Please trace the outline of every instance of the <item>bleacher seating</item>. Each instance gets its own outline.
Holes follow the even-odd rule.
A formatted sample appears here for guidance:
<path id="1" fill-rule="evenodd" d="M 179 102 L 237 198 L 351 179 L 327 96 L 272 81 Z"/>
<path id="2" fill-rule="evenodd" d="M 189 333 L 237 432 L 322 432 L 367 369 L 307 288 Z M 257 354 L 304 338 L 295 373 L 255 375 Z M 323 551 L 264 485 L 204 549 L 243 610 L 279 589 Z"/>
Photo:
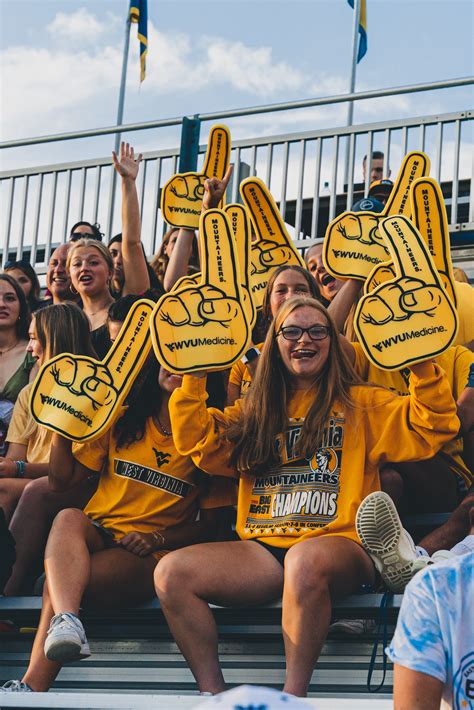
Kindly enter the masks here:
<path id="1" fill-rule="evenodd" d="M 184 660 L 172 639 L 158 601 L 132 609 L 102 612 L 84 611 L 82 616 L 92 650 L 91 658 L 64 667 L 52 689 L 51 700 L 58 692 L 69 705 L 35 705 L 27 707 L 97 707 L 97 705 L 80 705 L 85 696 L 93 698 L 97 694 L 139 694 L 147 699 L 143 707 L 152 708 L 151 699 L 154 694 L 175 698 L 182 695 L 197 694 L 195 682 Z M 229 687 L 244 683 L 263 684 L 274 687 L 281 687 L 284 677 L 285 664 L 281 631 L 281 602 L 245 609 L 213 607 L 220 629 L 220 653 L 225 677 Z M 320 698 L 370 698 L 367 689 L 367 674 L 375 636 L 369 633 L 361 637 L 334 635 L 327 640 L 311 681 L 310 695 Z M 26 667 L 41 606 L 41 597 L 0 598 L 0 618 L 12 620 L 18 629 L 15 633 L 2 635 L 2 647 L 0 653 L 0 669 L 1 683 L 11 678 L 21 678 Z M 337 602 L 334 613 L 339 618 L 376 618 L 382 594 L 359 594 Z M 402 597 L 395 595 L 388 605 L 388 622 L 392 629 Z M 392 674 L 389 664 L 385 686 L 375 697 L 388 700 L 392 690 Z M 378 684 L 382 668 L 381 646 L 372 683 Z M 190 707 L 183 698 L 183 705 L 155 705 L 162 708 Z M 100 707 L 122 707 L 118 705 L 100 705 Z"/>

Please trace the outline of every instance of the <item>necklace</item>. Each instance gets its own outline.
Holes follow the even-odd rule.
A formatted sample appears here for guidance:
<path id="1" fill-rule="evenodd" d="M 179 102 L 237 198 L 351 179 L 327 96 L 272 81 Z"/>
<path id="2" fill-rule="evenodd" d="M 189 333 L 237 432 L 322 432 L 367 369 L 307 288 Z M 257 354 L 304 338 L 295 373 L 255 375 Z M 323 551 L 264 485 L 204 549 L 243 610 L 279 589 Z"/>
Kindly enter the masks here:
<path id="1" fill-rule="evenodd" d="M 160 420 L 160 419 L 157 414 L 156 417 L 156 419 L 158 423 L 162 433 L 165 436 L 172 436 L 172 431 L 168 431 L 163 425 Z"/>
<path id="2" fill-rule="evenodd" d="M 17 340 L 13 345 L 9 347 L 4 350 L 0 350 L 0 356 L 2 356 L 6 353 L 10 351 L 15 348 L 18 344 L 19 340 Z"/>

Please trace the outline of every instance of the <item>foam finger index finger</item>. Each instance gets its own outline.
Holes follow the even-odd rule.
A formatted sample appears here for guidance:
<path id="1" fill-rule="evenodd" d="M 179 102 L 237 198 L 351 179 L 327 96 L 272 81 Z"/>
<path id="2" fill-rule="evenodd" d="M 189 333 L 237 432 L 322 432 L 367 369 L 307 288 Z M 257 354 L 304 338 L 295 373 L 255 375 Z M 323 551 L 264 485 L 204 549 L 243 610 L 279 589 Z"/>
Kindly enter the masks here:
<path id="1" fill-rule="evenodd" d="M 218 124 L 212 127 L 210 132 L 207 150 L 202 173 L 208 177 L 216 177 L 221 181 L 224 177 L 228 169 L 230 160 L 231 142 L 230 131 L 226 126 Z"/>
<path id="2" fill-rule="evenodd" d="M 412 220 L 423 238 L 434 261 L 437 270 L 443 278 L 443 284 L 453 305 L 457 306 L 454 285 L 454 278 L 451 259 L 448 221 L 443 196 L 438 182 L 434 178 L 424 177 L 414 181 L 410 194 L 412 209 Z"/>
<path id="3" fill-rule="evenodd" d="M 383 214 L 387 216 L 391 215 L 400 214 L 410 217 L 411 211 L 411 205 L 409 197 L 411 186 L 416 179 L 429 174 L 430 166 L 430 161 L 427 155 L 420 151 L 415 151 L 407 154 L 404 159 L 401 166 L 396 180 L 384 209 Z"/>
<path id="4" fill-rule="evenodd" d="M 202 268 L 201 285 L 212 286 L 221 291 L 228 297 L 237 299 L 241 302 L 240 272 L 237 253 L 237 249 L 228 219 L 223 211 L 215 209 L 206 211 L 201 217 L 199 234 L 201 242 L 201 250 Z"/>
<path id="5" fill-rule="evenodd" d="M 397 276 L 403 276 L 420 280 L 427 284 L 439 286 L 441 281 L 428 250 L 421 236 L 409 219 L 399 215 L 384 219 L 381 224 L 381 228 L 384 234 L 394 265 Z"/>
<path id="6" fill-rule="evenodd" d="M 117 337 L 102 364 L 108 369 L 112 380 L 113 386 L 117 392 L 118 401 L 122 402 L 149 353 L 151 346 L 151 338 L 149 328 L 149 323 L 155 304 L 151 300 L 143 299 L 133 304 Z"/>

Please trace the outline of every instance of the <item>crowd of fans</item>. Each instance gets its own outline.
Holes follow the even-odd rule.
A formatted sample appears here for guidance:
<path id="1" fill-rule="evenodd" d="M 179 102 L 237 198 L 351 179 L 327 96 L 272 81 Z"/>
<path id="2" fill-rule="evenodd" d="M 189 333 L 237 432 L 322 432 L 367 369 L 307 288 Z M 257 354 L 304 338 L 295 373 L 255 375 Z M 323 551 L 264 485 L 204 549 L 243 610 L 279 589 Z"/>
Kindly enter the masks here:
<path id="1" fill-rule="evenodd" d="M 225 688 L 217 653 L 217 633 L 208 602 L 226 605 L 259 604 L 283 596 L 283 625 L 287 664 L 285 691 L 304 697 L 331 620 L 331 599 L 370 585 L 401 591 L 417 571 L 411 595 L 422 597 L 451 564 L 474 598 L 473 571 L 474 541 L 473 432 L 474 342 L 459 342 L 435 360 L 393 373 L 376 369 L 367 359 L 353 332 L 353 315 L 361 290 L 361 281 L 336 279 L 323 267 L 321 239 L 315 239 L 304 255 L 307 268 L 282 265 L 272 273 L 247 355 L 229 371 L 177 376 L 160 367 L 152 353 L 132 387 L 123 411 L 111 429 L 92 443 L 77 444 L 36 424 L 29 410 L 29 395 L 39 366 L 62 352 L 104 359 L 131 307 L 141 295 L 156 301 L 182 277 L 199 271 L 198 243 L 194 231 L 170 228 L 157 255 L 148 264 L 142 244 L 136 182 L 141 158 L 125 143 L 112 161 L 122 180 L 122 231 L 105 244 L 99 226 L 82 220 L 72 227 L 68 241 L 52 251 L 46 275 L 46 295 L 41 299 L 38 277 L 27 260 L 7 261 L 0 276 L 0 518 L 1 582 L 5 596 L 30 594 L 45 570 L 42 614 L 28 669 L 22 680 L 6 683 L 5 691 L 47 691 L 64 663 L 90 655 L 87 639 L 79 617 L 81 605 L 106 608 L 142 603 L 158 595 L 171 629 L 203 693 L 218 693 Z M 326 508 L 314 498 L 313 520 L 301 522 L 311 534 L 295 537 L 283 530 L 251 541 L 239 536 L 251 516 L 250 493 L 260 478 L 264 503 L 265 479 L 285 470 L 289 462 L 300 471 L 317 471 L 325 485 L 337 467 L 340 485 L 337 499 L 327 497 Z M 432 707 L 415 703 L 418 674 L 437 678 L 438 685 L 425 691 L 437 697 L 453 681 L 437 647 L 431 664 L 415 657 L 416 642 L 405 630 L 398 630 L 389 652 L 397 665 L 405 707 Z M 401 524 L 398 514 L 451 512 L 448 522 L 413 543 Z M 120 475 L 120 465 L 133 465 L 146 471 L 163 469 L 182 483 L 182 494 L 142 484 L 138 478 Z M 372 154 L 369 199 L 372 211 L 382 211 L 392 183 L 382 179 L 384 155 Z M 220 186 L 207 184 L 204 208 L 217 206 Z M 409 622 L 426 632 L 422 617 Z M 455 600 L 461 614 L 468 615 L 467 605 Z M 414 610 L 403 610 L 404 624 Z M 291 494 L 290 481 L 281 488 Z M 329 446 L 329 435 L 340 439 Z M 331 462 L 329 448 L 338 458 Z"/>

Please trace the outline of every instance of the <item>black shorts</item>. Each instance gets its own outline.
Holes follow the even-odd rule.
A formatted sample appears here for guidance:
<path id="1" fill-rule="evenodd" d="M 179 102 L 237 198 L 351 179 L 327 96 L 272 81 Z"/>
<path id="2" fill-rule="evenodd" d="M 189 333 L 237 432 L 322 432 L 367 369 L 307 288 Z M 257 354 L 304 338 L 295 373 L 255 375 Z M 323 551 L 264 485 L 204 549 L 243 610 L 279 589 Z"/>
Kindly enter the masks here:
<path id="1" fill-rule="evenodd" d="M 262 541 L 258 540 L 244 540 L 246 541 L 256 543 L 261 545 L 272 554 L 277 561 L 283 566 L 284 564 L 284 560 L 289 548 L 284 548 L 276 547 Z M 234 530 L 233 539 L 236 541 L 243 541 Z"/>

